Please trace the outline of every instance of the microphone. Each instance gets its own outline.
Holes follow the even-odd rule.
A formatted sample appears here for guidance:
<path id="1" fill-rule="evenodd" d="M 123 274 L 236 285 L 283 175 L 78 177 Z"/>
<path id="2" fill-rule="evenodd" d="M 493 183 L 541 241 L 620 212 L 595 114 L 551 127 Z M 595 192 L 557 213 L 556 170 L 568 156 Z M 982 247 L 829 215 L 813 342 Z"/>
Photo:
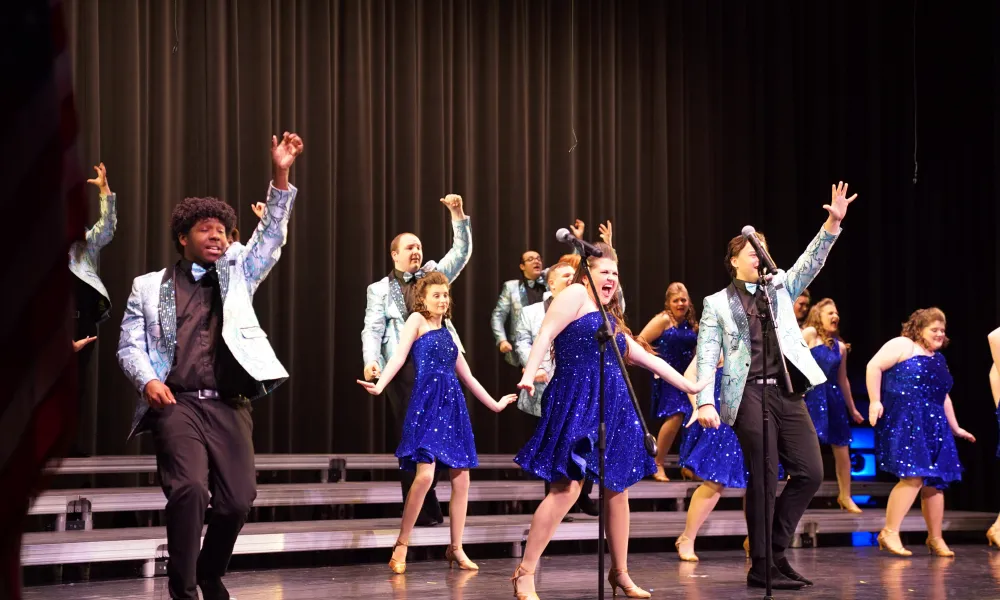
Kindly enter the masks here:
<path id="1" fill-rule="evenodd" d="M 757 253 L 758 258 L 765 268 L 766 271 L 772 274 L 776 274 L 778 270 L 769 254 L 760 243 L 759 239 L 755 236 L 756 230 L 750 225 L 746 225 L 741 232 L 744 237 L 751 245 Z"/>
<path id="2" fill-rule="evenodd" d="M 603 251 L 592 244 L 576 237 L 566 228 L 560 228 L 556 233 L 556 237 L 558 241 L 577 247 L 584 257 L 603 257 Z"/>

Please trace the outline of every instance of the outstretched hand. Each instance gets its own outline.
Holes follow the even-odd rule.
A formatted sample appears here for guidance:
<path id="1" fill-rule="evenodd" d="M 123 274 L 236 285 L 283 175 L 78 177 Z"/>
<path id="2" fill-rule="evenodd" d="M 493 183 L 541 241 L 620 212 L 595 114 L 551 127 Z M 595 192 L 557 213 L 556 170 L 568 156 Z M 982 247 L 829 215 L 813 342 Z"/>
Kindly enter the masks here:
<path id="1" fill-rule="evenodd" d="M 612 239 L 612 224 L 609 219 L 606 224 L 602 223 L 598 225 L 599 231 L 599 236 L 608 246 L 613 248 Z"/>
<path id="2" fill-rule="evenodd" d="M 696 394 L 700 392 L 704 389 L 710 384 L 714 382 L 715 378 L 714 372 L 710 377 L 694 383 L 689 382 L 688 387 L 685 391 L 690 394 Z"/>
<path id="3" fill-rule="evenodd" d="M 498 413 L 504 410 L 508 406 L 513 403 L 516 402 L 518 397 L 517 394 L 509 394 L 504 396 L 499 400 L 497 401 L 495 410 L 493 411 Z"/>
<path id="4" fill-rule="evenodd" d="M 381 394 L 382 390 L 378 384 L 367 381 L 360 380 L 356 380 L 365 390 L 367 392 L 372 395 L 377 396 Z"/>
<path id="5" fill-rule="evenodd" d="M 90 336 L 81 339 L 73 341 L 73 349 L 74 353 L 78 352 L 88 345 L 96 340 L 96 336 Z"/>
<path id="6" fill-rule="evenodd" d="M 831 203 L 822 207 L 828 212 L 830 219 L 838 223 L 845 218 L 848 206 L 858 197 L 856 193 L 850 197 L 846 197 L 849 185 L 841 181 L 835 186 L 831 186 Z"/>

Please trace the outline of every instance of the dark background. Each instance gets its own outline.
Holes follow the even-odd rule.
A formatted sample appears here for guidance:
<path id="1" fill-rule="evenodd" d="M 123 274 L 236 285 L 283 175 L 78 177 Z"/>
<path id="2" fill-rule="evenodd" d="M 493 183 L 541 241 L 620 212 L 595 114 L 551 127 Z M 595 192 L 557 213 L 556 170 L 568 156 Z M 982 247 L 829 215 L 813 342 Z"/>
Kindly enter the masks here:
<path id="1" fill-rule="evenodd" d="M 599 220 L 612 219 L 630 323 L 636 331 L 661 307 L 668 282 L 685 281 L 696 303 L 727 283 L 722 263 L 725 242 L 749 222 L 767 235 L 777 262 L 787 268 L 821 226 L 831 183 L 845 179 L 858 194 L 830 259 L 811 289 L 815 300 L 831 295 L 841 309 L 843 336 L 854 345 L 848 366 L 859 401 L 864 398 L 863 366 L 915 308 L 938 305 L 947 313 L 956 414 L 978 443 L 958 442 L 967 476 L 951 493 L 949 507 L 995 510 L 1000 502 L 993 484 L 998 428 L 989 391 L 987 333 L 1000 323 L 997 231 L 1000 188 L 1000 17 L 996 3 L 895 2 L 581 1 L 508 0 L 378 1 L 66 1 L 81 128 L 80 157 L 88 165 L 104 160 L 119 203 L 118 235 L 102 256 L 102 276 L 114 299 L 112 318 L 101 328 L 96 371 L 81 417 L 78 450 L 89 455 L 150 452 L 148 439 L 125 444 L 135 395 L 115 362 L 117 329 L 133 277 L 177 260 L 169 232 L 170 209 L 185 196 L 216 195 L 237 206 L 244 238 L 257 223 L 249 204 L 264 199 L 269 178 L 269 137 L 285 130 L 301 133 L 307 148 L 291 173 L 299 193 L 282 259 L 256 296 L 257 311 L 292 379 L 255 407 L 255 442 L 258 452 L 393 451 L 387 402 L 367 396 L 354 381 L 362 372 L 360 341 L 366 286 L 389 272 L 388 242 L 399 231 L 415 231 L 423 240 L 427 259 L 438 259 L 452 243 L 448 215 L 437 199 L 450 192 L 462 194 L 473 228 L 473 259 L 455 284 L 456 319 L 473 371 L 496 394 L 512 391 L 519 374 L 502 362 L 494 347 L 488 320 L 502 281 L 517 276 L 518 255 L 527 248 L 540 249 L 547 265 L 568 249 L 555 243 L 553 232 L 579 216 L 594 240 Z M 469 397 L 479 452 L 515 452 L 530 434 L 531 421 L 513 408 L 496 417 Z M 648 406 L 648 374 L 635 372 L 637 392 Z"/>

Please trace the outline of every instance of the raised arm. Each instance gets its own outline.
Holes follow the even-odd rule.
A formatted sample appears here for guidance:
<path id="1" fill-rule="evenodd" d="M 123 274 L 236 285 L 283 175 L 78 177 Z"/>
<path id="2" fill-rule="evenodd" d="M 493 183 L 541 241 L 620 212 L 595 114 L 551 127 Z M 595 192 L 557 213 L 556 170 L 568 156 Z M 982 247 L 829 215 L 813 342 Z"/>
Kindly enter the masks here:
<path id="1" fill-rule="evenodd" d="M 265 212 L 248 240 L 244 251 L 244 274 L 253 296 L 257 288 L 280 258 L 282 248 L 287 240 L 288 224 L 292 207 L 298 190 L 289 183 L 290 167 L 305 148 L 301 139 L 297 134 L 285 132 L 280 144 L 276 136 L 272 136 L 271 150 L 273 173 L 273 179 L 269 189 Z"/>
<path id="2" fill-rule="evenodd" d="M 833 245 L 839 236 L 841 231 L 840 225 L 846 214 L 848 206 L 856 199 L 857 194 L 846 197 L 848 185 L 843 182 L 831 188 L 831 203 L 822 207 L 828 212 L 828 217 L 822 228 L 814 238 L 805 251 L 788 271 L 786 279 L 786 287 L 791 298 L 796 298 L 816 277 L 824 264 Z"/>
<path id="3" fill-rule="evenodd" d="M 536 337 L 531 349 L 524 373 L 518 387 L 532 392 L 534 388 L 534 375 L 540 367 L 556 336 L 570 323 L 577 318 L 584 304 L 588 299 L 587 291 L 582 284 L 573 284 L 566 288 L 554 299 L 544 317 L 539 333 Z"/>
<path id="4" fill-rule="evenodd" d="M 399 343 L 382 371 L 377 384 L 366 381 L 358 381 L 371 395 L 380 395 L 388 384 L 393 379 L 405 362 L 413 343 L 417 338 L 421 327 L 426 324 L 426 320 L 420 312 L 414 312 L 408 318 L 401 333 Z"/>
<path id="5" fill-rule="evenodd" d="M 363 359 L 365 366 L 365 377 L 369 381 L 379 376 L 379 372 L 384 365 L 381 353 L 382 341 L 386 326 L 384 293 L 378 283 L 368 286 L 366 297 L 366 305 L 362 335 L 362 345 Z"/>
<path id="6" fill-rule="evenodd" d="M 698 395 L 697 405 L 700 407 L 706 405 L 715 406 L 714 374 L 722 352 L 723 330 L 716 313 L 710 302 L 706 298 L 699 326 L 695 359 L 697 363 L 697 379 L 701 381 L 709 379 L 709 383 Z"/>
<path id="7" fill-rule="evenodd" d="M 705 389 L 709 382 L 707 378 L 699 382 L 691 382 L 662 359 L 648 352 L 634 339 L 627 337 L 627 341 L 629 348 L 629 362 L 646 369 L 658 375 L 662 379 L 674 387 L 686 393 L 696 394 Z M 714 371 L 711 376 L 714 381 Z"/>
<path id="8" fill-rule="evenodd" d="M 100 195 L 100 214 L 97 222 L 84 234 L 88 251 L 96 254 L 111 242 L 115 234 L 117 222 L 116 203 L 116 195 L 111 191 L 108 182 L 105 166 L 103 162 L 93 167 L 96 172 L 95 178 L 86 180 L 87 182 L 98 187 Z"/>
<path id="9" fill-rule="evenodd" d="M 471 220 L 464 212 L 464 204 L 461 196 L 454 194 L 449 194 L 440 200 L 448 209 L 452 217 L 453 239 L 453 245 L 445 256 L 437 263 L 437 270 L 445 275 L 451 284 L 469 262 L 473 247 L 471 233 Z"/>
<path id="10" fill-rule="evenodd" d="M 456 373 L 459 379 L 473 394 L 482 404 L 494 412 L 500 412 L 508 405 L 517 400 L 517 394 L 510 394 L 503 397 L 498 401 L 492 397 L 472 374 L 468 364 L 463 355 L 460 352 L 456 364 Z"/>
<path id="11" fill-rule="evenodd" d="M 647 344 L 651 344 L 662 335 L 664 331 L 674 326 L 673 320 L 669 314 L 665 312 L 660 312 L 651 319 L 642 330 L 638 337 L 643 339 Z"/>
<path id="12" fill-rule="evenodd" d="M 496 305 L 492 312 L 491 319 L 491 327 L 496 345 L 500 345 L 505 342 L 509 343 L 505 329 L 505 324 L 510 314 L 512 306 L 512 300 L 511 293 L 507 285 L 504 284 L 501 291 Z"/>
<path id="13" fill-rule="evenodd" d="M 881 402 L 882 373 L 912 354 L 914 342 L 906 337 L 897 337 L 885 343 L 869 362 L 866 368 L 866 385 L 869 397 L 869 423 L 874 426 L 883 413 L 883 406 Z"/>
<path id="14" fill-rule="evenodd" d="M 849 380 L 847 374 L 847 359 L 848 351 L 845 343 L 838 341 L 838 347 L 841 357 L 837 378 L 837 382 L 842 392 L 848 413 L 855 423 L 861 424 L 865 419 L 856 408 L 853 397 Z"/>

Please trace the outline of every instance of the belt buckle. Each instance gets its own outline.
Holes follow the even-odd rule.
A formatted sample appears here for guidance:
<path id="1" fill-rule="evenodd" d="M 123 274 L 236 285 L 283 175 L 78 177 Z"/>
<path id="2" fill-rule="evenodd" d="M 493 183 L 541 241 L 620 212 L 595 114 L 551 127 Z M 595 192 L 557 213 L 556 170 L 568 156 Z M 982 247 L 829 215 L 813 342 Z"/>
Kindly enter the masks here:
<path id="1" fill-rule="evenodd" d="M 214 390 L 198 390 L 198 399 L 218 399 L 219 395 L 218 391 Z"/>

